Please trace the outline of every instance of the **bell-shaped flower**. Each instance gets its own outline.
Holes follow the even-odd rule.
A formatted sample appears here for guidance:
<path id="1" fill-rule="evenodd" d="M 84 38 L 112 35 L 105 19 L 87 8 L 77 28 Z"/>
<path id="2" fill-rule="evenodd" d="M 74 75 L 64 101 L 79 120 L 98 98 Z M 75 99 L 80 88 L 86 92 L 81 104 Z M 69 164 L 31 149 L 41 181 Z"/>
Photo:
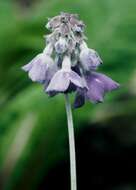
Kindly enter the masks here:
<path id="1" fill-rule="evenodd" d="M 82 89 L 82 88 L 86 88 L 86 86 L 83 80 L 76 72 L 72 71 L 71 66 L 71 61 L 69 57 L 70 56 L 65 56 L 63 61 L 62 64 L 62 69 L 61 69 L 55 73 L 55 74 L 51 80 L 48 87 L 47 87 L 46 91 L 48 94 L 53 93 L 57 93 L 59 92 L 64 93 L 68 91 L 71 87 L 72 85 L 73 90 L 78 87 Z"/>
<path id="2" fill-rule="evenodd" d="M 52 48 L 49 43 L 45 49 L 44 49 L 43 53 L 38 54 L 31 62 L 21 68 L 25 71 L 29 73 L 28 74 L 31 80 L 35 82 L 44 83 L 48 84 L 51 78 L 57 70 L 57 66 L 55 65 L 53 60 L 50 56 L 50 55 L 52 52 Z"/>
<path id="3" fill-rule="evenodd" d="M 100 57 L 96 51 L 92 49 L 89 49 L 84 41 L 80 46 L 80 51 L 81 49 L 80 56 L 80 62 L 82 67 L 85 71 L 96 70 L 99 65 L 102 64 L 102 61 Z"/>
<path id="4" fill-rule="evenodd" d="M 77 91 L 76 97 L 75 99 L 74 106 L 75 108 L 80 107 L 85 103 L 85 100 L 88 100 L 94 103 L 98 103 L 103 102 L 104 97 L 106 93 L 116 89 L 119 88 L 120 85 L 116 82 L 114 81 L 110 78 L 103 74 L 94 72 L 90 72 L 92 73 L 85 75 L 85 79 L 88 87 L 88 90 L 84 91 L 80 89 L 78 90 Z"/>

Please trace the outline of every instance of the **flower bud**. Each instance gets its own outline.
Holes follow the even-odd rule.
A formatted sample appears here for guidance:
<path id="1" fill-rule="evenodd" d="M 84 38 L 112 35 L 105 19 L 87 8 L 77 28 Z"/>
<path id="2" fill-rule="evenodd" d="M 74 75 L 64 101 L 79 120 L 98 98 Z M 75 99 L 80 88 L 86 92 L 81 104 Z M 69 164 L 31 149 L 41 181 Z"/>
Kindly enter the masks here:
<path id="1" fill-rule="evenodd" d="M 96 70 L 99 65 L 102 64 L 102 61 L 98 54 L 95 50 L 91 49 L 88 48 L 86 44 L 87 43 L 83 43 L 80 47 L 81 51 L 80 56 L 80 61 L 82 66 L 85 71 Z"/>
<path id="2" fill-rule="evenodd" d="M 83 31 L 82 27 L 81 27 L 77 25 L 73 28 L 74 32 L 80 32 L 78 33 L 82 32 L 83 32 Z"/>
<path id="3" fill-rule="evenodd" d="M 100 73 L 94 72 L 97 68 L 102 62 L 101 58 L 95 50 L 89 49 L 86 42 L 87 39 L 84 33 L 85 24 L 79 19 L 77 15 L 66 13 L 61 13 L 61 14 L 52 18 L 48 20 L 46 27 L 51 30 L 51 34 L 46 36 L 46 46 L 42 53 L 38 54 L 33 60 L 26 65 L 21 68 L 28 73 L 30 79 L 35 82 L 38 82 L 44 85 L 45 92 L 50 96 L 53 96 L 59 93 L 66 93 L 77 92 L 74 106 L 77 108 L 83 105 L 88 100 L 94 103 L 98 103 L 103 101 L 104 95 L 109 92 L 118 88 L 119 84 L 108 77 Z"/>
<path id="4" fill-rule="evenodd" d="M 54 17 L 48 20 L 50 21 L 46 24 L 46 28 L 50 30 L 54 30 L 55 28 L 59 27 L 60 23 L 61 16 L 57 16 L 55 17 Z"/>
<path id="5" fill-rule="evenodd" d="M 62 54 L 65 53 L 68 47 L 68 44 L 66 40 L 64 40 L 66 39 L 61 37 L 56 43 L 55 45 L 55 49 L 58 54 Z"/>

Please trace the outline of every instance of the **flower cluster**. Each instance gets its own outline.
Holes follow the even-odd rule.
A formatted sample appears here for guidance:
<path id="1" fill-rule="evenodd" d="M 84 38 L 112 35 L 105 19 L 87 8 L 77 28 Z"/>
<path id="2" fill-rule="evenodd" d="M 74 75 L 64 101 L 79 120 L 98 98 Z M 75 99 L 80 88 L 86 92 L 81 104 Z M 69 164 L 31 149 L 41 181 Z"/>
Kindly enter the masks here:
<path id="1" fill-rule="evenodd" d="M 80 107 L 88 100 L 94 103 L 103 102 L 103 99 L 106 92 L 109 92 L 119 87 L 119 84 L 103 74 L 95 72 L 96 70 L 102 63 L 101 59 L 97 52 L 93 49 L 88 48 L 86 42 L 86 38 L 84 34 L 84 30 L 85 26 L 83 22 L 79 20 L 77 15 L 65 13 L 61 13 L 61 14 L 50 19 L 46 25 L 47 29 L 51 30 L 51 34 L 46 36 L 46 46 L 42 53 L 38 54 L 31 62 L 21 68 L 27 72 L 32 81 L 40 83 L 44 85 L 45 92 L 50 96 L 53 96 L 59 93 L 65 93 L 76 92 L 76 96 L 74 106 L 76 108 Z"/>

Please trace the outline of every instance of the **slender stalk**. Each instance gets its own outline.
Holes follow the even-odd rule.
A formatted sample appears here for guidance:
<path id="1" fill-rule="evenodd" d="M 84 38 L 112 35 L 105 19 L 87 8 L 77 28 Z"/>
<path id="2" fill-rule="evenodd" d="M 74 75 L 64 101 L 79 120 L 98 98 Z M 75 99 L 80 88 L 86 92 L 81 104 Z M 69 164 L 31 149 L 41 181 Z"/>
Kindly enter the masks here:
<path id="1" fill-rule="evenodd" d="M 77 186 L 76 173 L 76 162 L 75 147 L 74 129 L 73 125 L 73 121 L 72 114 L 71 105 L 70 103 L 68 94 L 65 94 L 65 101 L 66 109 L 67 117 L 68 127 L 69 143 L 70 159 L 70 168 L 71 184 L 71 190 L 77 190 Z"/>

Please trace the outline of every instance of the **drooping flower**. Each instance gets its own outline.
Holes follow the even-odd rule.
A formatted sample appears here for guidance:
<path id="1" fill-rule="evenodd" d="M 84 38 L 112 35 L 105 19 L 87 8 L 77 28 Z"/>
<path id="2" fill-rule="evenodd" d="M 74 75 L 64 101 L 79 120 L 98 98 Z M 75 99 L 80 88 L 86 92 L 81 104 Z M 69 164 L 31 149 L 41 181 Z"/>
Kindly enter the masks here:
<path id="1" fill-rule="evenodd" d="M 70 86 L 71 83 L 73 86 L 73 90 L 78 87 L 82 88 L 86 88 L 86 87 L 83 80 L 76 72 L 72 71 L 71 66 L 71 62 L 69 57 L 67 56 L 65 56 L 62 64 L 62 69 L 61 69 L 55 73 L 55 74 L 51 80 L 49 85 L 46 90 L 47 93 L 51 93 L 54 92 L 58 93 L 59 92 L 63 93 L 67 91 Z"/>
<path id="2" fill-rule="evenodd" d="M 85 100 L 88 100 L 94 103 L 98 103 L 103 102 L 104 97 L 106 93 L 116 89 L 120 86 L 119 85 L 118 83 L 114 81 L 110 78 L 103 74 L 94 72 L 92 72 L 90 73 L 85 75 L 85 79 L 88 87 L 87 91 L 84 91 L 80 89 L 77 92 L 76 98 L 75 99 L 74 106 L 75 108 L 80 107 L 85 104 Z"/>
<path id="3" fill-rule="evenodd" d="M 84 41 L 80 46 L 81 51 L 80 56 L 80 60 L 82 68 L 86 71 L 95 70 L 96 70 L 99 65 L 102 64 L 102 61 L 100 57 L 96 51 L 92 49 L 89 49 Z"/>
<path id="4" fill-rule="evenodd" d="M 103 102 L 104 97 L 106 93 L 116 89 L 119 87 L 119 84 L 110 78 L 103 74 L 95 72 L 102 63 L 102 61 L 99 55 L 95 50 L 88 47 L 86 43 L 86 38 L 84 34 L 84 29 L 85 27 L 84 22 L 78 19 L 78 15 L 74 14 L 64 13 L 64 12 L 59 15 L 49 19 L 47 25 L 46 24 L 47 29 L 51 30 L 51 34 L 46 36 L 46 46 L 42 53 L 38 54 L 31 62 L 21 68 L 27 72 L 29 76 L 32 81 L 43 83 L 45 92 L 50 96 L 58 95 L 56 94 L 61 93 L 68 93 L 75 92 L 76 94 L 74 105 L 75 108 L 81 107 L 86 101 L 90 101 L 96 103 Z"/>
<path id="5" fill-rule="evenodd" d="M 50 80 L 54 74 L 57 70 L 57 65 L 55 65 L 53 60 L 50 56 L 51 52 L 52 52 L 52 48 L 50 44 L 44 49 L 43 53 L 38 54 L 31 62 L 21 68 L 25 71 L 28 72 L 29 78 L 34 82 L 38 82 L 43 84 L 44 83 L 48 84 Z"/>

